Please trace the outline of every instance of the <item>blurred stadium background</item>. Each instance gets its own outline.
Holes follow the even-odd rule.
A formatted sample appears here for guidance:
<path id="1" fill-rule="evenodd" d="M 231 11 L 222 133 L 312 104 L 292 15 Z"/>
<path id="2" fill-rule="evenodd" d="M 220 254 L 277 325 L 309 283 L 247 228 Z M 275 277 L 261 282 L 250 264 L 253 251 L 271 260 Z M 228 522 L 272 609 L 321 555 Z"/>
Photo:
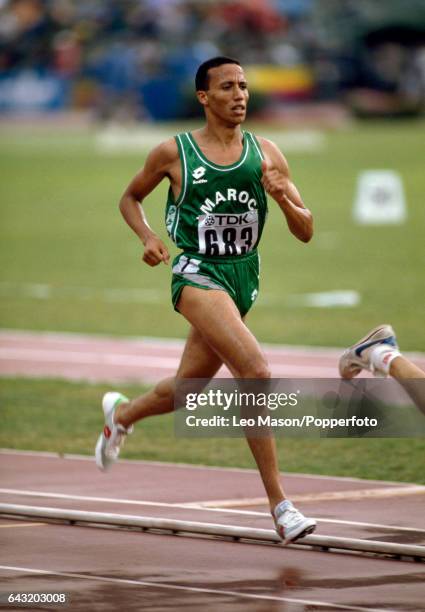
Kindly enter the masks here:
<path id="1" fill-rule="evenodd" d="M 249 127 L 276 140 L 288 157 L 294 178 L 316 219 L 316 239 L 306 248 L 282 232 L 282 219 L 273 205 L 263 246 L 263 282 L 261 296 L 251 318 L 251 325 L 262 341 L 344 346 L 375 323 L 388 319 L 395 325 L 404 349 L 424 350 L 424 204 L 425 0 L 228 0 L 224 1 L 164 0 L 0 0 L 0 108 L 2 191 L 2 327 L 80 331 L 120 334 L 185 336 L 185 323 L 171 311 L 168 293 L 169 269 L 152 270 L 138 263 L 140 246 L 121 221 L 116 206 L 122 190 L 143 162 L 147 150 L 166 137 L 197 125 L 202 116 L 193 91 L 193 75 L 200 62 L 217 53 L 237 56 L 246 67 L 251 94 Z M 401 175 L 407 199 L 407 220 L 399 225 L 360 226 L 353 221 L 352 210 L 359 173 L 368 169 L 389 169 Z M 163 213 L 166 188 L 165 184 L 145 203 L 154 229 L 164 235 Z"/>
<path id="2" fill-rule="evenodd" d="M 98 118 L 165 120 L 199 116 L 199 108 L 193 97 L 193 75 L 199 63 L 214 55 L 225 54 L 238 57 L 247 68 L 256 114 L 260 117 L 280 116 L 286 106 L 281 103 L 341 102 L 353 112 L 364 115 L 392 115 L 415 114 L 423 111 L 425 87 L 425 4 L 422 0 L 267 0 L 100 0 L 0 0 L 0 111 L 52 111 L 67 108 L 93 110 Z"/>
<path id="3" fill-rule="evenodd" d="M 424 229 L 425 0 L 126 0 L 0 0 L 0 123 L 1 223 L 0 324 L 2 328 L 184 338 L 187 328 L 183 318 L 173 312 L 169 294 L 170 269 L 163 266 L 152 269 L 140 263 L 141 247 L 120 218 L 117 205 L 121 192 L 142 163 L 149 148 L 166 137 L 197 126 L 202 117 L 194 96 L 193 75 L 200 62 L 216 54 L 228 54 L 239 58 L 246 69 L 251 95 L 248 127 L 278 143 L 289 160 L 295 182 L 315 217 L 316 237 L 307 247 L 291 238 L 273 204 L 262 245 L 262 283 L 260 296 L 248 323 L 262 342 L 344 347 L 378 323 L 392 322 L 404 350 L 425 350 Z M 393 170 L 402 180 L 407 206 L 407 219 L 399 224 L 359 225 L 352 216 L 358 178 L 363 171 L 377 169 Z M 45 430 L 12 442 L 18 426 L 15 409 L 38 406 L 43 415 L 49 384 L 2 380 L 2 386 L 11 412 L 1 445 L 49 449 Z M 145 203 L 151 225 L 165 239 L 164 208 L 167 187 L 164 183 Z M 318 468 L 318 453 L 311 453 L 314 465 L 301 465 L 305 469 L 370 475 L 371 462 L 356 468 L 349 453 L 333 468 L 327 460 Z M 98 402 L 83 385 L 70 393 L 68 383 L 62 383 L 65 410 L 75 405 L 75 394 L 86 397 L 84 405 Z M 90 440 L 77 451 L 92 452 Z M 93 422 L 99 422 L 98 408 L 93 405 Z M 379 467 L 381 450 L 377 449 L 375 465 Z"/>

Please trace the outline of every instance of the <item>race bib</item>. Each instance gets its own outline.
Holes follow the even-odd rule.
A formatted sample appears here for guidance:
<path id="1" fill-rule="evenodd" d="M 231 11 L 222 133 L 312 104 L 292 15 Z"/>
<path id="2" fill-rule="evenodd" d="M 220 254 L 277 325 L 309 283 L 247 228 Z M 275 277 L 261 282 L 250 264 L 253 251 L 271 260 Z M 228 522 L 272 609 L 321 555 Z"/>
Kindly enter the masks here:
<path id="1" fill-rule="evenodd" d="M 200 216 L 198 220 L 198 229 L 199 253 L 209 256 L 233 256 L 242 255 L 253 250 L 257 242 L 258 236 L 258 214 L 257 209 L 239 214 L 209 214 Z"/>

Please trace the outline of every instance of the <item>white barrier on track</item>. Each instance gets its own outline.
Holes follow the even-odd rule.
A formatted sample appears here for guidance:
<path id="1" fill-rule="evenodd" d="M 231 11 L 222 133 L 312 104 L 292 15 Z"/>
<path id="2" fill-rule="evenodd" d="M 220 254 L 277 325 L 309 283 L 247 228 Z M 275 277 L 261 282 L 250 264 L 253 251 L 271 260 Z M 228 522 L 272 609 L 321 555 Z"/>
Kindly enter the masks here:
<path id="1" fill-rule="evenodd" d="M 271 542 L 283 545 L 281 539 L 274 530 L 220 524 L 178 520 L 174 519 L 84 511 L 59 508 L 0 503 L 0 515 L 60 520 L 80 524 L 110 525 L 118 527 L 133 527 L 145 530 L 162 530 L 169 531 L 175 534 L 182 533 L 188 533 L 232 538 L 236 540 L 249 540 L 259 542 Z M 425 561 L 425 546 L 400 544 L 386 542 L 329 536 L 309 535 L 297 541 L 295 545 L 310 546 L 324 550 L 343 550 L 393 556 L 400 558 L 405 557 L 413 558 L 418 561 Z"/>

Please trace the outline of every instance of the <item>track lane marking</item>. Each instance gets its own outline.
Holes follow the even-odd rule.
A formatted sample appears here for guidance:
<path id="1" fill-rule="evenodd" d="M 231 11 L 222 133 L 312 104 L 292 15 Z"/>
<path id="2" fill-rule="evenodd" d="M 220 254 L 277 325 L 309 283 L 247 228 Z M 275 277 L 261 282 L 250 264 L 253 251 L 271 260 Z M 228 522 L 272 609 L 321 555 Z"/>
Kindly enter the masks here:
<path id="1" fill-rule="evenodd" d="M 264 512 L 214 507 L 206 507 L 204 501 L 204 505 L 197 505 L 191 502 L 183 503 L 175 503 L 157 502 L 138 500 L 124 499 L 66 494 L 51 492 L 14 489 L 4 488 L 0 488 L 0 494 L 5 494 L 34 497 L 64 499 L 80 501 L 89 501 L 116 504 L 158 507 L 187 509 L 191 509 L 200 511 L 235 514 L 248 516 L 270 518 L 270 513 Z M 331 519 L 319 517 L 313 517 L 318 521 L 322 522 L 363 527 L 371 527 L 383 529 L 419 533 L 425 533 L 424 529 L 391 525 L 387 525 L 365 522 L 336 519 Z"/>
<path id="2" fill-rule="evenodd" d="M 30 360 L 56 363 L 58 362 L 78 364 L 105 364 L 124 367 L 131 366 L 149 366 L 162 369 L 176 367 L 179 362 L 179 358 L 158 357 L 128 354 L 123 353 L 108 354 L 103 352 L 103 350 L 95 351 L 75 351 L 55 349 L 1 348 L 0 346 L 0 361 L 25 361 Z"/>
<path id="3" fill-rule="evenodd" d="M 425 494 L 425 486 L 419 485 L 373 489 L 365 489 L 350 491 L 342 491 L 328 492 L 304 495 L 291 495 L 291 501 L 298 502 L 308 502 L 342 500 L 358 500 L 374 498 L 385 498 L 397 496 L 417 495 L 421 495 Z M 215 500 L 188 502 L 185 507 L 200 506 L 207 508 L 212 507 L 220 508 L 245 507 L 263 505 L 267 505 L 268 499 L 264 497 L 244 499 Z"/>
<path id="4" fill-rule="evenodd" d="M 42 331 L 2 328 L 0 332 L 0 341 L 24 342 L 28 340 L 33 341 L 38 345 L 41 341 L 75 343 L 84 342 L 115 343 L 136 346 L 150 346 L 158 348 L 166 348 L 183 349 L 185 342 L 185 338 L 175 338 L 144 336 L 114 336 L 105 334 L 69 332 Z M 269 343 L 265 342 L 261 344 L 267 353 L 272 353 L 278 356 L 307 355 L 315 358 L 323 356 L 335 359 L 339 357 L 345 347 L 313 346 Z M 425 352 L 413 351 L 403 353 L 411 359 L 425 360 Z"/>
<path id="5" fill-rule="evenodd" d="M 23 527 L 44 526 L 48 524 L 43 522 L 23 523 L 19 523 L 19 521 L 16 523 L 6 524 L 2 524 L 0 525 L 0 529 L 3 528 L 12 528 Z"/>
<path id="6" fill-rule="evenodd" d="M 105 353 L 103 347 L 99 347 L 99 351 L 80 351 L 64 349 L 44 349 L 4 347 L 0 347 L 0 362 L 6 363 L 28 361 L 39 363 L 90 365 L 107 365 L 117 367 L 138 367 L 153 368 L 161 370 L 177 369 L 181 357 L 160 357 L 129 354 L 116 352 L 112 353 Z M 338 375 L 336 366 L 326 366 L 281 364 L 270 361 L 270 366 L 272 373 L 275 377 L 282 376 L 303 377 L 334 378 Z"/>
<path id="7" fill-rule="evenodd" d="M 184 586 L 167 583 L 161 583 L 129 579 L 113 578 L 105 576 L 98 576 L 88 575 L 70 572 L 63 572 L 24 567 L 0 565 L 1 570 L 48 575 L 80 579 L 138 586 L 145 586 L 153 588 L 184 591 L 240 598 L 258 600 L 275 601 L 321 607 L 326 609 L 345 610 L 349 610 L 355 612 L 382 612 L 382 609 L 370 608 L 354 606 L 317 601 L 275 596 L 276 595 L 262 595 L 243 593 L 235 591 L 216 589 Z M 387 609 L 387 612 L 397 612 L 394 610 Z"/>

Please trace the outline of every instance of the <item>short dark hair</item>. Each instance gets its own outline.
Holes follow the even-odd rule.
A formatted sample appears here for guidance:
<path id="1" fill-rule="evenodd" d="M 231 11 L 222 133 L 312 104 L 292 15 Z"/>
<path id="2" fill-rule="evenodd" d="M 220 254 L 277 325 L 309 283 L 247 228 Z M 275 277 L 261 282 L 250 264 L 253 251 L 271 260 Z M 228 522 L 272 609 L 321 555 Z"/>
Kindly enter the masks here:
<path id="1" fill-rule="evenodd" d="M 209 80 L 208 71 L 212 68 L 218 67 L 224 64 L 235 64 L 240 66 L 240 62 L 236 59 L 224 56 L 218 56 L 210 59 L 202 63 L 199 67 L 196 74 L 195 81 L 196 91 L 203 90 L 208 90 L 209 86 Z"/>

